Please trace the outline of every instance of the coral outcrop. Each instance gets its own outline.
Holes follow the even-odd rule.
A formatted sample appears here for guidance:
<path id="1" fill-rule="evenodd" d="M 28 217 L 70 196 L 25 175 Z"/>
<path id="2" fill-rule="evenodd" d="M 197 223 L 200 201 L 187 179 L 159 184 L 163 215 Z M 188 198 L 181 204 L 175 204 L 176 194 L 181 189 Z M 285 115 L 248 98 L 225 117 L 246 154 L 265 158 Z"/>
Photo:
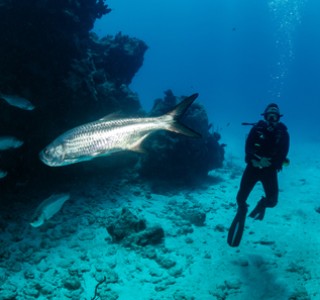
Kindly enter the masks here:
<path id="1" fill-rule="evenodd" d="M 127 208 L 122 208 L 121 212 L 115 221 L 110 224 L 107 228 L 108 232 L 112 238 L 113 242 L 121 242 L 125 247 L 133 248 L 141 246 L 143 247 L 147 245 L 156 245 L 162 243 L 164 238 L 164 230 L 159 226 L 147 227 L 145 219 L 140 219 L 135 215 Z"/>
<path id="2" fill-rule="evenodd" d="M 51 170 L 41 164 L 38 158 L 39 151 L 54 138 L 65 131 L 78 125 L 95 120 L 115 111 L 136 115 L 141 109 L 137 95 L 130 90 L 128 85 L 141 66 L 147 46 L 143 41 L 119 34 L 114 37 L 108 36 L 101 39 L 91 32 L 96 19 L 112 11 L 102 0 L 72 0 L 68 1 L 46 0 L 7 0 L 0 3 L 0 25 L 2 29 L 0 33 L 0 93 L 27 98 L 36 108 L 32 111 L 26 111 L 9 105 L 0 99 L 0 135 L 14 135 L 25 143 L 18 151 L 0 152 L 0 167 L 9 173 L 0 183 L 9 187 L 12 191 L 12 185 L 29 183 L 36 177 L 59 177 L 67 175 L 64 170 Z M 83 167 L 74 167 L 77 171 Z"/>
<path id="3" fill-rule="evenodd" d="M 202 135 L 202 138 L 196 139 L 173 133 L 161 132 L 155 133 L 145 144 L 146 154 L 142 159 L 140 170 L 140 174 L 144 177 L 149 179 L 166 181 L 185 184 L 202 180 L 207 176 L 209 171 L 222 166 L 224 158 L 224 145 L 219 143 L 220 138 L 219 134 L 210 130 L 211 129 L 206 112 L 203 106 L 195 102 L 187 111 L 180 121 Z M 157 99 L 151 112 L 151 115 L 160 115 L 169 111 L 181 100 L 173 94 L 169 89 L 165 94 L 164 99 Z"/>
<path id="4" fill-rule="evenodd" d="M 111 10 L 102 0 L 72 0 L 68 1 L 54 0 L 8 0 L 0 2 L 0 42 L 0 94 L 15 95 L 29 100 L 36 109 L 27 111 L 10 105 L 5 101 L 0 100 L 0 135 L 11 135 L 23 141 L 23 146 L 17 149 L 0 153 L 0 167 L 8 175 L 0 180 L 0 187 L 11 191 L 29 187 L 34 190 L 39 190 L 39 185 L 45 189 L 53 182 L 56 184 L 77 181 L 83 172 L 89 169 L 85 163 L 57 169 L 49 168 L 41 163 L 38 157 L 39 151 L 60 134 L 74 127 L 100 118 L 110 113 L 121 111 L 124 116 L 147 115 L 142 111 L 138 96 L 130 90 L 129 85 L 142 64 L 147 46 L 143 41 L 121 34 L 99 38 L 91 31 L 96 19 L 108 14 Z M 221 166 L 223 158 L 223 148 L 219 143 L 219 135 L 211 132 L 206 113 L 203 107 L 195 103 L 182 120 L 187 125 L 202 134 L 203 138 L 196 140 L 174 134 L 160 133 L 156 134 L 147 141 L 148 154 L 142 158 L 139 174 L 150 179 L 168 179 L 177 178 L 183 182 L 191 178 L 201 178 L 207 175 L 209 170 Z M 151 115 L 157 115 L 167 112 L 180 100 L 168 91 L 164 100 L 157 100 Z M 137 158 L 126 154 L 129 159 L 115 155 L 112 160 L 104 160 L 104 166 L 112 163 L 113 173 L 128 160 L 130 167 Z M 100 162 L 90 164 L 92 170 L 102 169 Z"/>

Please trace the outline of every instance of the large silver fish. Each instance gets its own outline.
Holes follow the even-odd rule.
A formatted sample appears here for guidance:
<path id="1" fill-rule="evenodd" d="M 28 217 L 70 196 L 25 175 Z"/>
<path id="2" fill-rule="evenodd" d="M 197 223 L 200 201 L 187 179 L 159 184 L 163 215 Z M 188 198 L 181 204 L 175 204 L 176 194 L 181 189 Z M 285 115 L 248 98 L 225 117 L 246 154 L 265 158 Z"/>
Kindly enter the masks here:
<path id="1" fill-rule="evenodd" d="M 93 159 L 94 158 L 125 150 L 129 150 L 139 152 L 144 152 L 141 148 L 141 142 L 153 132 L 159 130 L 166 130 L 186 135 L 192 137 L 200 137 L 200 134 L 185 126 L 178 122 L 179 119 L 193 102 L 197 98 L 198 94 L 193 94 L 185 99 L 180 103 L 171 111 L 159 117 L 141 118 L 134 118 L 110 120 L 108 116 L 97 121 L 85 124 L 70 130 L 60 136 L 40 152 L 40 159 L 47 165 L 52 167 L 63 166 Z"/>

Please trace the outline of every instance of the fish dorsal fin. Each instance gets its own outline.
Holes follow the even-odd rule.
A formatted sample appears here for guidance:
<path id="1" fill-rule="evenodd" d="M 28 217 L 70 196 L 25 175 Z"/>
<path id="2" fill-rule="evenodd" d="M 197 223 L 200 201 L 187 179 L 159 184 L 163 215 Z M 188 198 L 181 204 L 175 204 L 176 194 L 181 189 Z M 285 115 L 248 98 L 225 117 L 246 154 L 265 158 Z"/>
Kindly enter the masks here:
<path id="1" fill-rule="evenodd" d="M 141 113 L 136 114 L 132 115 L 129 115 L 122 111 L 118 111 L 111 113 L 105 116 L 98 120 L 101 121 L 111 121 L 121 119 L 129 119 L 144 118 L 146 117 L 145 114 Z"/>
<path id="2" fill-rule="evenodd" d="M 111 113 L 105 116 L 98 120 L 101 121 L 110 121 L 119 119 L 124 117 L 124 114 L 119 111 L 116 112 L 112 113 Z"/>

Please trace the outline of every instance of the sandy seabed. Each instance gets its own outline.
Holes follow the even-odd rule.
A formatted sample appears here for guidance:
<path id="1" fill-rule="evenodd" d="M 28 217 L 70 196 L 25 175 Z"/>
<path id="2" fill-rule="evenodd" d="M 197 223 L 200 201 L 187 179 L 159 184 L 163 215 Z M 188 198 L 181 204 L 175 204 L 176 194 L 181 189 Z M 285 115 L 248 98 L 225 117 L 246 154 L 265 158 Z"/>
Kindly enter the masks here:
<path id="1" fill-rule="evenodd" d="M 235 199 L 244 166 L 243 151 L 237 152 L 227 149 L 225 167 L 210 174 L 210 180 L 200 188 L 155 194 L 143 182 L 124 179 L 113 183 L 103 184 L 103 179 L 80 190 L 70 190 L 71 198 L 57 214 L 42 227 L 33 228 L 27 223 L 34 208 L 22 205 L 15 220 L 8 223 L 4 217 L 0 222 L 0 300 L 52 299 L 107 300 L 155 299 L 204 300 L 214 299 L 243 300 L 272 299 L 320 300 L 320 190 L 320 144 L 303 143 L 294 147 L 290 152 L 291 165 L 279 173 L 280 192 L 278 205 L 272 209 L 268 209 L 262 222 L 247 218 L 245 232 L 239 248 L 230 248 L 226 241 L 227 232 L 236 211 Z M 111 220 L 115 220 L 124 207 L 128 209 L 137 217 L 145 220 L 148 227 L 161 226 L 166 234 L 161 244 L 137 246 L 114 242 L 106 229 Z M 259 183 L 247 200 L 251 210 L 263 194 L 262 187 Z M 205 213 L 206 217 L 204 224 L 194 222 L 192 214 Z"/>

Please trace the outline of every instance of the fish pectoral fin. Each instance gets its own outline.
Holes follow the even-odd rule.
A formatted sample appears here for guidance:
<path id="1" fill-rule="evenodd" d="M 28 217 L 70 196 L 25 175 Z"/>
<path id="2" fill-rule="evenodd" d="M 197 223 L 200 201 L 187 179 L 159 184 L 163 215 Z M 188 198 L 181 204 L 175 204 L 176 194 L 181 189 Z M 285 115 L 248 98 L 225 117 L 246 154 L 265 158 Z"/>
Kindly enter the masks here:
<path id="1" fill-rule="evenodd" d="M 95 157 L 104 156 L 108 156 L 113 152 L 117 152 L 115 151 L 110 151 L 110 149 L 102 149 L 100 150 L 99 150 L 89 155 L 91 156 L 86 160 L 90 160 Z"/>
<path id="2" fill-rule="evenodd" d="M 92 157 L 100 156 L 106 153 L 105 152 L 105 151 L 100 150 L 102 151 L 97 151 L 91 154 Z"/>
<path id="3" fill-rule="evenodd" d="M 143 141 L 149 136 L 149 133 L 144 135 L 136 141 L 129 149 L 130 150 L 136 152 L 145 154 L 146 152 L 146 151 L 142 146 Z"/>

